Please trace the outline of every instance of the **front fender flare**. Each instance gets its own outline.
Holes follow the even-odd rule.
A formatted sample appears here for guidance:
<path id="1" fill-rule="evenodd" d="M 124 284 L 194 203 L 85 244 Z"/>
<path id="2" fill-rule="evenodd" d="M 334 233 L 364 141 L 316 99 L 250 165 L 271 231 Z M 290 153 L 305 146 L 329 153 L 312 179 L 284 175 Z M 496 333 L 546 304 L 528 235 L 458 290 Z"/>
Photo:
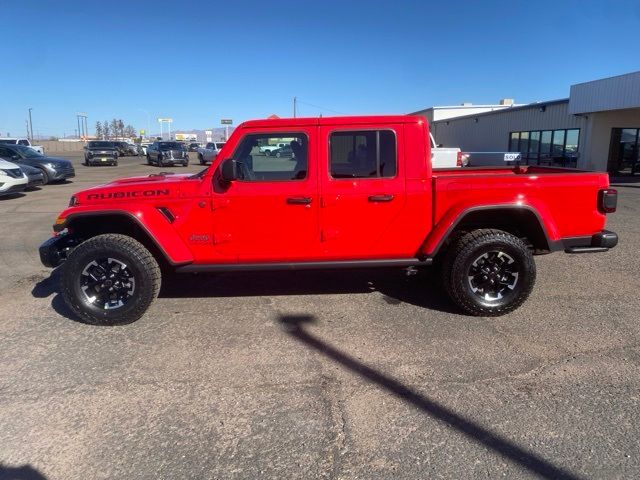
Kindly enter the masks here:
<path id="1" fill-rule="evenodd" d="M 76 207 L 69 209 L 61 215 L 63 222 L 56 221 L 54 228 L 55 232 L 63 230 L 72 224 L 74 220 L 92 218 L 90 217 L 120 216 L 134 223 L 160 251 L 171 265 L 183 265 L 193 262 L 193 255 L 175 230 L 162 214 L 150 206 L 146 208 L 137 208 L 135 212 L 121 209 L 108 209 L 92 210 L 88 208 Z"/>

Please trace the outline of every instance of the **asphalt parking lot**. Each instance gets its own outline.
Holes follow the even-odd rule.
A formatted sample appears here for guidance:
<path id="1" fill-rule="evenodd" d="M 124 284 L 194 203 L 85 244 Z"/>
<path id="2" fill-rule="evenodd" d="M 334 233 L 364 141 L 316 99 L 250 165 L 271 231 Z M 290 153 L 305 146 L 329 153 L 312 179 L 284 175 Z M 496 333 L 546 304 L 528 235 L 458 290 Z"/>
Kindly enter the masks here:
<path id="1" fill-rule="evenodd" d="M 16 198 L 0 199 L 3 228 L 0 258 L 0 479 L 201 478 L 640 478 L 640 218 L 640 183 L 620 185 L 620 206 L 607 225 L 621 236 L 621 245 L 609 253 L 593 255 L 552 255 L 536 257 L 539 278 L 531 299 L 519 310 L 500 318 L 474 318 L 458 314 L 429 273 L 407 278 L 397 271 L 189 276 L 166 285 L 147 315 L 134 324 L 110 328 L 85 325 L 73 319 L 57 292 L 57 276 L 39 264 L 37 246 L 50 235 L 51 225 L 73 192 L 114 178 L 159 171 L 135 157 L 121 158 L 119 167 L 83 167 L 75 155 L 77 177 L 70 183 L 49 186 Z M 198 172 L 199 164 L 172 170 Z"/>

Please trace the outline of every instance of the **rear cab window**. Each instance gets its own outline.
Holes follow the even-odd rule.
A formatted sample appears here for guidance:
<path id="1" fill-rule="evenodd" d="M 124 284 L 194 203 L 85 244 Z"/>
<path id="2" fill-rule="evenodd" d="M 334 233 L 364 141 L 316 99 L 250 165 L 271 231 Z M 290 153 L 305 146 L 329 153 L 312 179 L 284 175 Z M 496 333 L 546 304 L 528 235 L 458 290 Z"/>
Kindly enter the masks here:
<path id="1" fill-rule="evenodd" d="M 357 130 L 353 131 L 342 131 L 332 132 L 329 137 L 330 147 L 329 152 L 330 174 L 333 179 L 374 178 L 394 178 L 397 173 L 397 142 L 395 132 L 391 130 Z"/>

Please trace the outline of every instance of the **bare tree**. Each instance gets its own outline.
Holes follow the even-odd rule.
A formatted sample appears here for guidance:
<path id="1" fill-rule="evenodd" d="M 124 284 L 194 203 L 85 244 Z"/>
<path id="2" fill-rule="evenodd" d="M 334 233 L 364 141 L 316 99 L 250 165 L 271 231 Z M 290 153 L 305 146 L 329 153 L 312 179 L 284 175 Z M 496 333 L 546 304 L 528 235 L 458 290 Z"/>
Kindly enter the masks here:
<path id="1" fill-rule="evenodd" d="M 113 136 L 117 138 L 119 135 L 119 126 L 118 122 L 115 118 L 111 121 L 110 125 Z"/>
<path id="2" fill-rule="evenodd" d="M 102 130 L 103 128 L 103 134 L 105 138 L 106 139 L 110 139 L 111 133 L 110 125 L 108 120 L 105 120 L 103 123 Z"/>
<path id="3" fill-rule="evenodd" d="M 127 137 L 136 137 L 136 130 L 133 126 L 129 125 L 127 125 L 124 130 Z"/>
<path id="4" fill-rule="evenodd" d="M 125 131 L 124 133 L 125 126 L 123 121 L 121 120 L 123 119 L 118 119 L 118 128 L 120 132 L 120 136 L 123 137 L 125 136 Z"/>
<path id="5" fill-rule="evenodd" d="M 97 121 L 95 127 L 95 134 L 98 139 L 102 139 L 104 134 L 102 125 L 100 121 Z"/>

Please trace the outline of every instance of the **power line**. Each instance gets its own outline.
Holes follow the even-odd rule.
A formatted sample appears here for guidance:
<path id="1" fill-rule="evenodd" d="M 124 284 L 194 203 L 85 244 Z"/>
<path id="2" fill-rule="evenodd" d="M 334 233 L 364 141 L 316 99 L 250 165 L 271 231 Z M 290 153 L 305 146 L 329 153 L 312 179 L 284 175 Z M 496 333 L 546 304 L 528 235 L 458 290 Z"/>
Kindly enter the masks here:
<path id="1" fill-rule="evenodd" d="M 296 96 L 296 102 L 300 104 L 302 104 L 316 108 L 326 111 L 342 115 L 346 115 L 345 114 L 344 112 L 335 111 L 335 110 L 324 107 L 306 102 L 302 101 L 298 98 Z"/>

